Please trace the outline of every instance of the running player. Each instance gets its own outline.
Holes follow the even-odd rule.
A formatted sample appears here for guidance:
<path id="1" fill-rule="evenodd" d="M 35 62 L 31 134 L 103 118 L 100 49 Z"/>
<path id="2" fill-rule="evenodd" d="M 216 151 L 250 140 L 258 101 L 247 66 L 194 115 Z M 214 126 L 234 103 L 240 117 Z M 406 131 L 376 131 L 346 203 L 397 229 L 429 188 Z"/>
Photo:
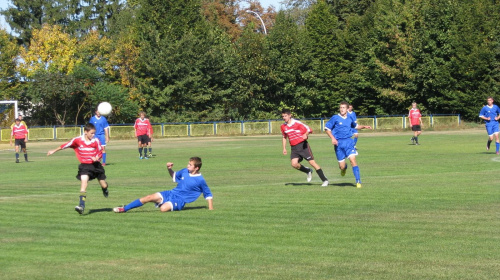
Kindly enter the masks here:
<path id="1" fill-rule="evenodd" d="M 98 138 L 102 147 L 102 165 L 105 166 L 106 164 L 106 145 L 109 141 L 109 130 L 110 128 L 107 119 L 103 116 L 96 109 L 95 114 L 96 115 L 90 118 L 89 123 L 93 124 L 95 128 L 95 137 Z"/>
<path id="2" fill-rule="evenodd" d="M 139 158 L 142 159 L 148 159 L 147 151 L 148 145 L 152 140 L 152 136 L 153 130 L 150 121 L 145 117 L 146 115 L 144 111 L 140 112 L 140 117 L 136 119 L 134 126 L 136 136 L 138 140 L 138 144 Z M 149 151 L 150 157 L 151 155 L 152 149 L 150 146 Z M 144 158 L 142 154 L 144 150 Z"/>
<path id="3" fill-rule="evenodd" d="M 353 107 L 350 103 L 349 105 L 348 112 L 348 116 L 352 118 L 354 122 L 358 123 L 357 122 L 357 116 L 355 112 L 353 111 Z M 354 128 L 353 127 L 352 131 L 354 138 L 354 143 L 355 149 L 357 144 L 358 138 L 358 130 Z"/>
<path id="4" fill-rule="evenodd" d="M 101 187 L 104 197 L 108 198 L 108 185 L 105 180 L 106 178 L 105 171 L 100 161 L 102 154 L 102 146 L 100 145 L 100 141 L 95 135 L 96 130 L 93 124 L 89 123 L 84 127 L 84 135 L 74 138 L 68 142 L 53 150 L 48 151 L 47 156 L 51 155 L 58 151 L 68 148 L 74 149 L 77 158 L 80 162 L 76 178 L 81 181 L 80 196 L 80 204 L 74 208 L 79 214 L 83 214 L 85 208 L 86 194 L 86 190 L 89 183 L 87 182 L 97 178 Z"/>
<path id="5" fill-rule="evenodd" d="M 117 213 L 123 213 L 135 208 L 140 207 L 149 202 L 154 202 L 161 212 L 175 211 L 179 211 L 183 209 L 186 203 L 194 202 L 202 193 L 207 202 L 209 210 L 213 210 L 213 197 L 211 191 L 202 175 L 200 171 L 202 164 L 201 158 L 197 157 L 190 157 L 187 167 L 176 172 L 172 170 L 173 163 L 169 162 L 166 164 L 169 174 L 178 185 L 173 189 L 155 193 L 135 200 L 123 207 L 116 207 L 112 210 Z"/>
<path id="6" fill-rule="evenodd" d="M 421 123 L 422 123 L 420 110 L 417 107 L 417 103 L 413 101 L 412 106 L 412 107 L 409 111 L 408 117 L 413 133 L 414 131 L 414 136 L 411 138 L 412 144 L 419 145 L 418 138 L 418 137 L 421 133 Z"/>
<path id="7" fill-rule="evenodd" d="M 307 140 L 309 135 L 312 131 L 309 126 L 299 121 L 292 118 L 291 110 L 287 109 L 282 109 L 282 117 L 285 123 L 281 125 L 283 154 L 287 156 L 286 141 L 287 137 L 291 147 L 291 163 L 292 167 L 307 174 L 307 180 L 309 183 L 312 179 L 312 169 L 304 166 L 300 162 L 305 158 L 311 166 L 315 168 L 316 172 L 323 182 L 321 186 L 326 187 L 329 183 L 320 166 L 315 161 L 310 147 Z"/>
<path id="8" fill-rule="evenodd" d="M 362 188 L 359 168 L 357 165 L 356 159 L 357 151 L 354 146 L 354 142 L 352 138 L 352 128 L 361 129 L 371 129 L 371 126 L 360 126 L 351 118 L 347 114 L 349 104 L 346 102 L 340 102 L 340 113 L 331 117 L 329 121 L 325 125 L 325 131 L 331 139 L 339 165 L 341 172 L 341 176 L 345 176 L 347 168 L 347 165 L 344 159 L 349 158 L 356 181 L 356 188 Z"/>
<path id="9" fill-rule="evenodd" d="M 28 156 L 26 148 L 26 143 L 28 140 L 28 130 L 26 126 L 21 123 L 21 119 L 17 118 L 14 124 L 11 128 L 10 146 L 12 146 L 12 139 L 15 138 L 15 149 L 16 163 L 19 163 L 19 156 L 20 148 L 21 148 L 24 154 L 25 161 L 28 162 Z"/>
<path id="10" fill-rule="evenodd" d="M 486 149 L 489 150 L 491 142 L 493 141 L 493 137 L 495 136 L 496 144 L 496 154 L 498 155 L 500 150 L 499 131 L 499 124 L 498 119 L 500 119 L 500 109 L 497 105 L 493 104 L 494 100 L 491 96 L 487 98 L 487 104 L 481 110 L 479 116 L 481 119 L 485 120 L 485 126 L 489 137 L 487 143 Z"/>

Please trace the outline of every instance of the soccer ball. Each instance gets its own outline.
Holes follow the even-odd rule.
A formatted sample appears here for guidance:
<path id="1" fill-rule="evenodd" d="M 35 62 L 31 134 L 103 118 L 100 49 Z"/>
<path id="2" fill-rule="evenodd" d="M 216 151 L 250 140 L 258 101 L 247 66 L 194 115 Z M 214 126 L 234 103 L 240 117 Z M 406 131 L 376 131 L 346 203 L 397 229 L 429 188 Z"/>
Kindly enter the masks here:
<path id="1" fill-rule="evenodd" d="M 110 103 L 106 102 L 103 102 L 99 104 L 97 109 L 100 114 L 104 116 L 108 116 L 111 113 L 112 109 L 112 105 Z"/>

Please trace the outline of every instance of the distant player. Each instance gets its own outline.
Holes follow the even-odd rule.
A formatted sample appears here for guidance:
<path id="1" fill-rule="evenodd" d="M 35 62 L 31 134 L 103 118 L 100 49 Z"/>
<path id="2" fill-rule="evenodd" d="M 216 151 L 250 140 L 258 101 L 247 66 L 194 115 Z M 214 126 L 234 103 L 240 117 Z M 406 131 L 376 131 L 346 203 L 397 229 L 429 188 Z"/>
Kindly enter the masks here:
<path id="1" fill-rule="evenodd" d="M 309 135 L 312 131 L 309 126 L 299 121 L 292 118 L 291 110 L 287 109 L 282 109 L 282 117 L 285 123 L 281 125 L 283 154 L 287 155 L 286 143 L 288 138 L 291 148 L 291 163 L 292 167 L 307 174 L 307 180 L 309 183 L 312 179 L 312 169 L 304 166 L 300 162 L 304 159 L 308 161 L 311 166 L 315 168 L 316 172 L 323 182 L 321 186 L 326 187 L 329 183 L 320 166 L 316 163 L 311 149 L 307 140 Z"/>
<path id="2" fill-rule="evenodd" d="M 22 125 L 24 125 L 26 128 L 27 129 L 29 130 L 27 124 L 23 121 L 23 117 L 22 114 L 19 114 L 17 119 L 19 119 Z M 12 128 L 15 124 L 15 122 L 11 124 L 11 130 Z"/>
<path id="3" fill-rule="evenodd" d="M 421 123 L 422 123 L 420 110 L 417 107 L 417 103 L 413 101 L 412 106 L 412 107 L 409 111 L 408 117 L 414 136 L 411 138 L 412 144 L 419 145 L 418 138 L 418 137 L 421 133 Z"/>
<path id="4" fill-rule="evenodd" d="M 26 148 L 26 143 L 28 140 L 28 130 L 26 126 L 21 123 L 21 119 L 17 118 L 15 122 L 11 128 L 12 129 L 10 139 L 10 146 L 12 146 L 12 140 L 14 137 L 15 141 L 15 151 L 16 163 L 19 163 L 19 156 L 20 148 L 21 148 L 24 154 L 25 161 L 28 162 L 28 156 Z"/>
<path id="5" fill-rule="evenodd" d="M 106 145 L 109 141 L 109 130 L 110 128 L 107 119 L 103 116 L 96 110 L 95 112 L 95 116 L 94 116 L 90 118 L 89 123 L 93 124 L 95 128 L 95 137 L 99 139 L 102 147 L 102 165 L 105 166 L 106 164 Z"/>
<path id="6" fill-rule="evenodd" d="M 357 116 L 355 112 L 353 111 L 353 107 L 350 103 L 349 105 L 348 110 L 348 116 L 352 118 L 354 122 L 358 123 L 357 122 Z M 354 128 L 352 129 L 354 145 L 356 147 L 358 139 L 358 130 Z"/>
<path id="7" fill-rule="evenodd" d="M 81 181 L 80 198 L 80 204 L 74 208 L 79 214 L 83 214 L 85 208 L 86 194 L 86 190 L 89 183 L 87 182 L 97 178 L 101 187 L 104 197 L 108 198 L 108 185 L 105 180 L 106 178 L 105 171 L 100 161 L 102 154 L 102 147 L 98 138 L 94 137 L 96 130 L 93 124 L 88 123 L 84 128 L 84 135 L 74 138 L 68 142 L 53 150 L 48 151 L 47 156 L 51 155 L 58 151 L 68 148 L 74 149 L 77 158 L 80 162 L 76 178 Z"/>
<path id="8" fill-rule="evenodd" d="M 134 126 L 136 136 L 138 141 L 138 145 L 139 157 L 141 159 L 148 159 L 147 151 L 148 143 L 150 144 L 152 140 L 152 136 L 153 132 L 151 124 L 149 120 L 144 116 L 146 116 L 145 112 L 140 112 L 140 117 L 136 119 Z M 151 156 L 152 149 L 150 146 L 149 151 L 149 156 Z M 142 155 L 144 151 L 144 156 Z"/>
<path id="9" fill-rule="evenodd" d="M 362 188 L 359 168 L 357 165 L 356 159 L 357 151 L 354 145 L 354 141 L 352 138 L 352 128 L 361 129 L 371 129 L 371 126 L 360 126 L 351 118 L 347 114 L 349 104 L 346 102 L 340 102 L 340 113 L 331 117 L 329 121 L 325 125 L 325 130 L 327 134 L 331 139 L 339 165 L 341 172 L 341 176 L 345 176 L 347 168 L 347 165 L 344 159 L 349 158 L 356 181 L 356 188 Z"/>
<path id="10" fill-rule="evenodd" d="M 479 117 L 485 121 L 485 125 L 487 133 L 489 137 L 487 143 L 486 149 L 489 150 L 491 142 L 493 141 L 493 137 L 495 136 L 496 144 L 496 154 L 498 155 L 500 150 L 499 131 L 499 124 L 498 119 L 500 119 L 500 109 L 497 105 L 493 104 L 494 100 L 493 97 L 487 97 L 487 104 L 480 110 Z"/>
<path id="11" fill-rule="evenodd" d="M 123 213 L 135 208 L 140 207 L 149 202 L 154 202 L 161 212 L 175 211 L 179 211 L 183 209 L 186 203 L 194 202 L 202 193 L 207 202 L 209 210 L 213 210 L 213 196 L 210 189 L 207 184 L 200 171 L 202 164 L 201 158 L 197 157 L 190 157 L 187 167 L 176 172 L 172 170 L 173 163 L 169 162 L 166 164 L 169 174 L 178 185 L 173 189 L 155 193 L 135 200 L 123 207 L 116 207 L 112 210 L 117 213 Z"/>

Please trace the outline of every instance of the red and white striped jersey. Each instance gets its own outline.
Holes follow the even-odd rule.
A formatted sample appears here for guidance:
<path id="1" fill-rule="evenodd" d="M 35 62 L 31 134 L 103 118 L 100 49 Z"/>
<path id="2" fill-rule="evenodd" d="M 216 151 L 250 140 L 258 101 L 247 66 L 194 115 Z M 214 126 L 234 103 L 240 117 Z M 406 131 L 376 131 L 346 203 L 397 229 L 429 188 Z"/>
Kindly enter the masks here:
<path id="1" fill-rule="evenodd" d="M 410 109 L 409 114 L 408 116 L 410 120 L 410 124 L 413 126 L 414 125 L 420 125 L 420 122 L 421 114 L 419 109 L 412 109 L 414 108 Z"/>
<path id="2" fill-rule="evenodd" d="M 136 137 L 142 135 L 146 135 L 150 136 L 153 134 L 153 130 L 150 122 L 149 119 L 145 118 L 143 121 L 141 118 L 137 118 L 134 125 L 135 133 Z"/>
<path id="3" fill-rule="evenodd" d="M 306 140 L 303 139 L 303 135 L 307 133 L 311 133 L 313 132 L 310 128 L 310 127 L 303 123 L 299 121 L 292 118 L 293 119 L 290 119 L 289 123 L 285 123 L 281 125 L 281 131 L 284 138 L 288 138 L 291 146 L 294 146 Z"/>
<path id="4" fill-rule="evenodd" d="M 82 164 L 91 164 L 95 161 L 91 157 L 96 157 L 100 159 L 102 156 L 102 147 L 98 138 L 94 138 L 89 141 L 85 139 L 85 135 L 74 138 L 68 142 L 60 146 L 61 149 L 73 148 L 78 159 Z"/>
<path id="5" fill-rule="evenodd" d="M 18 125 L 16 125 L 12 126 L 11 136 L 14 136 L 15 139 L 25 139 L 28 135 L 28 130 L 26 126 L 21 123 Z"/>

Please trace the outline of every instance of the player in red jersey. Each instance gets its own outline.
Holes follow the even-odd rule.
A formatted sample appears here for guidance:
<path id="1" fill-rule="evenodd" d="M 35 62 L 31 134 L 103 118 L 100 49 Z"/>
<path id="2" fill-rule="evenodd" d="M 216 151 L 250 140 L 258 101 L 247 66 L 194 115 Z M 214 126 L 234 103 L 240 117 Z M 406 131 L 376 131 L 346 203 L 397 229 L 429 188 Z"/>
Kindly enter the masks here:
<path id="1" fill-rule="evenodd" d="M 145 116 L 145 112 L 140 112 L 140 118 L 137 118 L 134 125 L 135 133 L 138 140 L 138 144 L 139 158 L 142 159 L 148 159 L 147 150 L 152 140 L 152 136 L 153 130 L 150 121 Z M 149 155 L 152 156 L 152 149 L 150 145 L 149 150 Z M 144 158 L 142 154 L 144 150 Z"/>
<path id="2" fill-rule="evenodd" d="M 418 137 L 421 133 L 421 123 L 422 123 L 420 110 L 417 107 L 417 103 L 413 101 L 412 106 L 412 107 L 409 112 L 408 116 L 410 124 L 414 133 L 414 135 L 411 139 L 412 143 L 416 144 L 414 145 L 419 145 L 418 138 Z"/>
<path id="3" fill-rule="evenodd" d="M 24 154 L 25 161 L 28 162 L 28 156 L 26 148 L 26 143 L 28 140 L 28 130 L 26 126 L 27 125 L 20 123 L 22 122 L 20 118 L 15 119 L 15 123 L 11 128 L 10 146 L 12 146 L 12 139 L 15 138 L 16 163 L 19 163 L 19 154 L 20 148 L 19 150 L 20 146 Z"/>
<path id="4" fill-rule="evenodd" d="M 291 163 L 292 167 L 307 174 L 307 181 L 310 182 L 312 178 L 312 169 L 304 166 L 300 162 L 305 158 L 311 166 L 315 168 L 317 174 L 323 182 L 322 185 L 324 187 L 328 186 L 328 180 L 325 176 L 320 166 L 315 161 L 311 150 L 307 141 L 309 134 L 313 132 L 308 126 L 301 122 L 292 118 L 291 110 L 285 108 L 282 112 L 282 117 L 285 123 L 281 125 L 281 131 L 283 136 L 282 140 L 283 146 L 283 154 L 287 156 L 286 141 L 287 137 L 291 146 Z"/>
<path id="5" fill-rule="evenodd" d="M 85 206 L 86 196 L 86 191 L 89 181 L 97 178 L 102 189 L 103 195 L 107 198 L 109 194 L 108 191 L 108 185 L 105 180 L 106 178 L 105 171 L 100 161 L 102 154 L 102 147 L 99 139 L 94 137 L 96 130 L 94 124 L 89 123 L 85 126 L 83 135 L 75 138 L 53 150 L 48 151 L 47 156 L 51 155 L 58 151 L 68 148 L 74 149 L 77 159 L 80 161 L 79 170 L 76 178 L 81 181 L 80 198 L 80 204 L 74 208 L 79 214 L 83 214 Z"/>

